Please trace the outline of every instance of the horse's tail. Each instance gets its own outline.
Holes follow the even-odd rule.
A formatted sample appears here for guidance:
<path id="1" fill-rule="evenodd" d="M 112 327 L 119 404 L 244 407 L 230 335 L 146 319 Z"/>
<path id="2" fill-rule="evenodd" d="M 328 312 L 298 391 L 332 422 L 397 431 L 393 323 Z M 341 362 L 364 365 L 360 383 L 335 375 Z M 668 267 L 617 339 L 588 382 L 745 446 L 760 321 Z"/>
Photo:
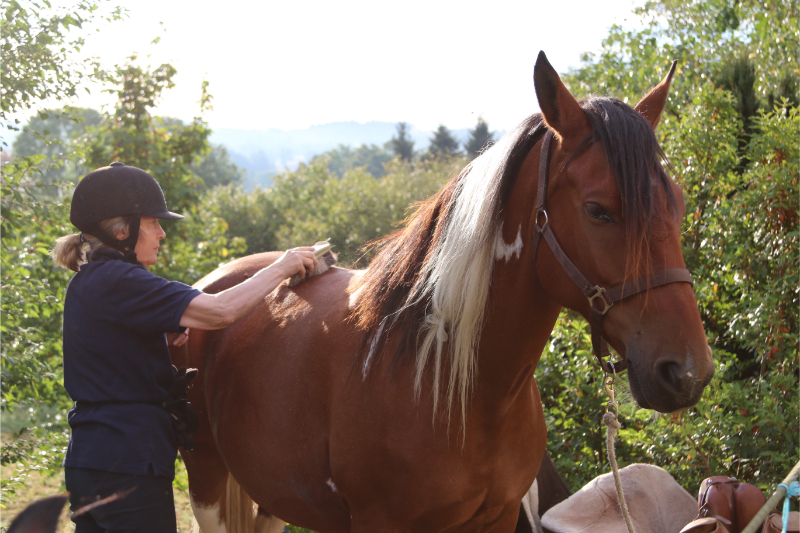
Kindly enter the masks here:
<path id="1" fill-rule="evenodd" d="M 225 519 L 226 533 L 252 533 L 255 531 L 256 509 L 254 502 L 241 486 L 238 483 L 229 472 L 227 481 L 226 500 L 226 515 Z"/>
<path id="2" fill-rule="evenodd" d="M 285 522 L 264 512 L 259 512 L 258 507 L 247 493 L 229 472 L 227 481 L 226 496 L 226 533 L 279 533 L 284 530 Z"/>

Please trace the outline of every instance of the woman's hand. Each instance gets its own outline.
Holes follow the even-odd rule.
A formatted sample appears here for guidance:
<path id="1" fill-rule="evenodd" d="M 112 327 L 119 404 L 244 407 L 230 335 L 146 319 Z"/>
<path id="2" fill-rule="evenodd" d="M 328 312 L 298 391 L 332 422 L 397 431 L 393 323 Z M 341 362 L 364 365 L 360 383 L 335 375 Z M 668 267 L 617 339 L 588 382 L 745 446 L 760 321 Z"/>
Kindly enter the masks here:
<path id="1" fill-rule="evenodd" d="M 300 247 L 288 250 L 269 267 L 277 269 L 282 273 L 284 279 L 289 278 L 295 275 L 300 275 L 303 279 L 307 272 L 312 271 L 316 266 L 318 261 L 313 252 L 314 247 Z"/>
<path id="2" fill-rule="evenodd" d="M 186 328 L 183 333 L 177 335 L 175 339 L 173 340 L 172 344 L 177 347 L 183 346 L 187 342 L 189 337 L 189 333 L 190 329 Z"/>

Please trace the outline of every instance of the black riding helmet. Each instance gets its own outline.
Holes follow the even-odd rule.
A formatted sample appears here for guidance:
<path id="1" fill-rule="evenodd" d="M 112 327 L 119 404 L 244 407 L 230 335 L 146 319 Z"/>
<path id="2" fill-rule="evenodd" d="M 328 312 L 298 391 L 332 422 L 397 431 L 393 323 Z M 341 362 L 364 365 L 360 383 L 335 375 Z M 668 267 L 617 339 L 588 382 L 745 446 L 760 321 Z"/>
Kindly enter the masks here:
<path id="1" fill-rule="evenodd" d="M 97 169 L 86 175 L 77 185 L 71 203 L 70 221 L 81 231 L 95 236 L 108 245 L 124 253 L 129 260 L 135 261 L 134 250 L 138 237 L 141 214 L 164 219 L 181 219 L 185 217 L 168 210 L 162 190 L 154 178 L 144 170 L 115 161 L 110 166 Z M 103 231 L 98 223 L 112 217 L 133 215 L 128 237 L 121 241 Z"/>

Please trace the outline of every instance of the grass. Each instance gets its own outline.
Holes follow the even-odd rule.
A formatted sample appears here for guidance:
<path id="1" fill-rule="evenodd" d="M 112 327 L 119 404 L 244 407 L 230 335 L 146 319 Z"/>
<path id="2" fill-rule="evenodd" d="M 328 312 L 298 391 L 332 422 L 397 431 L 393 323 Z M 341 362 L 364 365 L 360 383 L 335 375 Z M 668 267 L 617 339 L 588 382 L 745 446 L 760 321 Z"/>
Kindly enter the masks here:
<path id="1" fill-rule="evenodd" d="M 4 531 L 16 515 L 31 503 L 40 499 L 60 494 L 65 492 L 63 468 L 55 468 L 55 473 L 50 475 L 33 467 L 19 464 L 7 464 L 0 467 L 0 478 L 5 481 L 20 476 L 22 483 L 13 495 L 9 496 L 4 507 L 0 511 L 0 529 Z M 2 430 L 1 439 L 4 446 L 14 442 L 15 433 L 32 426 L 66 427 L 65 413 L 56 407 L 38 406 L 22 406 L 12 412 L 6 411 L 2 412 Z M 178 529 L 178 533 L 187 533 L 191 531 L 193 520 L 193 514 L 189 498 L 188 477 L 184 464 L 179 455 L 176 464 L 176 474 L 173 483 L 173 489 Z M 74 524 L 68 519 L 69 513 L 65 505 L 57 533 L 74 533 Z M 290 533 L 315 533 L 295 526 L 289 526 L 284 530 Z M 48 454 L 37 448 L 35 454 Z"/>
<path id="2" fill-rule="evenodd" d="M 24 485 L 16 491 L 15 498 L 9 502 L 0 513 L 0 526 L 7 528 L 13 518 L 28 505 L 37 500 L 65 492 L 64 481 L 64 473 L 61 469 L 56 475 L 50 476 L 35 471 L 28 473 Z M 176 477 L 173 483 L 173 489 L 178 527 L 178 532 L 187 533 L 191 530 L 193 515 L 189 499 L 187 475 L 183 463 L 179 460 L 176 464 Z M 74 525 L 68 518 L 67 506 L 66 505 L 59 526 L 58 533 L 73 533 Z M 8 479 L 18 471 L 16 465 L 4 465 L 0 471 L 0 475 L 4 479 Z"/>

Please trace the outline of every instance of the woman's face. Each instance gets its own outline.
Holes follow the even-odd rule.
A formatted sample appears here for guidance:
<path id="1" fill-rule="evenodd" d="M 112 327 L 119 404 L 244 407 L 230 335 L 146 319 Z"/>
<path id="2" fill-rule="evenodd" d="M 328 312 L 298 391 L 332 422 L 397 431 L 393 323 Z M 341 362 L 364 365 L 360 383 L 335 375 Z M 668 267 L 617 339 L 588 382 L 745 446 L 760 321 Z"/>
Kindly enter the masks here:
<path id="1" fill-rule="evenodd" d="M 146 267 L 152 266 L 157 262 L 158 252 L 160 245 L 160 240 L 164 239 L 166 235 L 159 223 L 159 219 L 146 215 L 142 215 L 141 218 L 138 239 L 134 251 L 139 262 Z"/>

